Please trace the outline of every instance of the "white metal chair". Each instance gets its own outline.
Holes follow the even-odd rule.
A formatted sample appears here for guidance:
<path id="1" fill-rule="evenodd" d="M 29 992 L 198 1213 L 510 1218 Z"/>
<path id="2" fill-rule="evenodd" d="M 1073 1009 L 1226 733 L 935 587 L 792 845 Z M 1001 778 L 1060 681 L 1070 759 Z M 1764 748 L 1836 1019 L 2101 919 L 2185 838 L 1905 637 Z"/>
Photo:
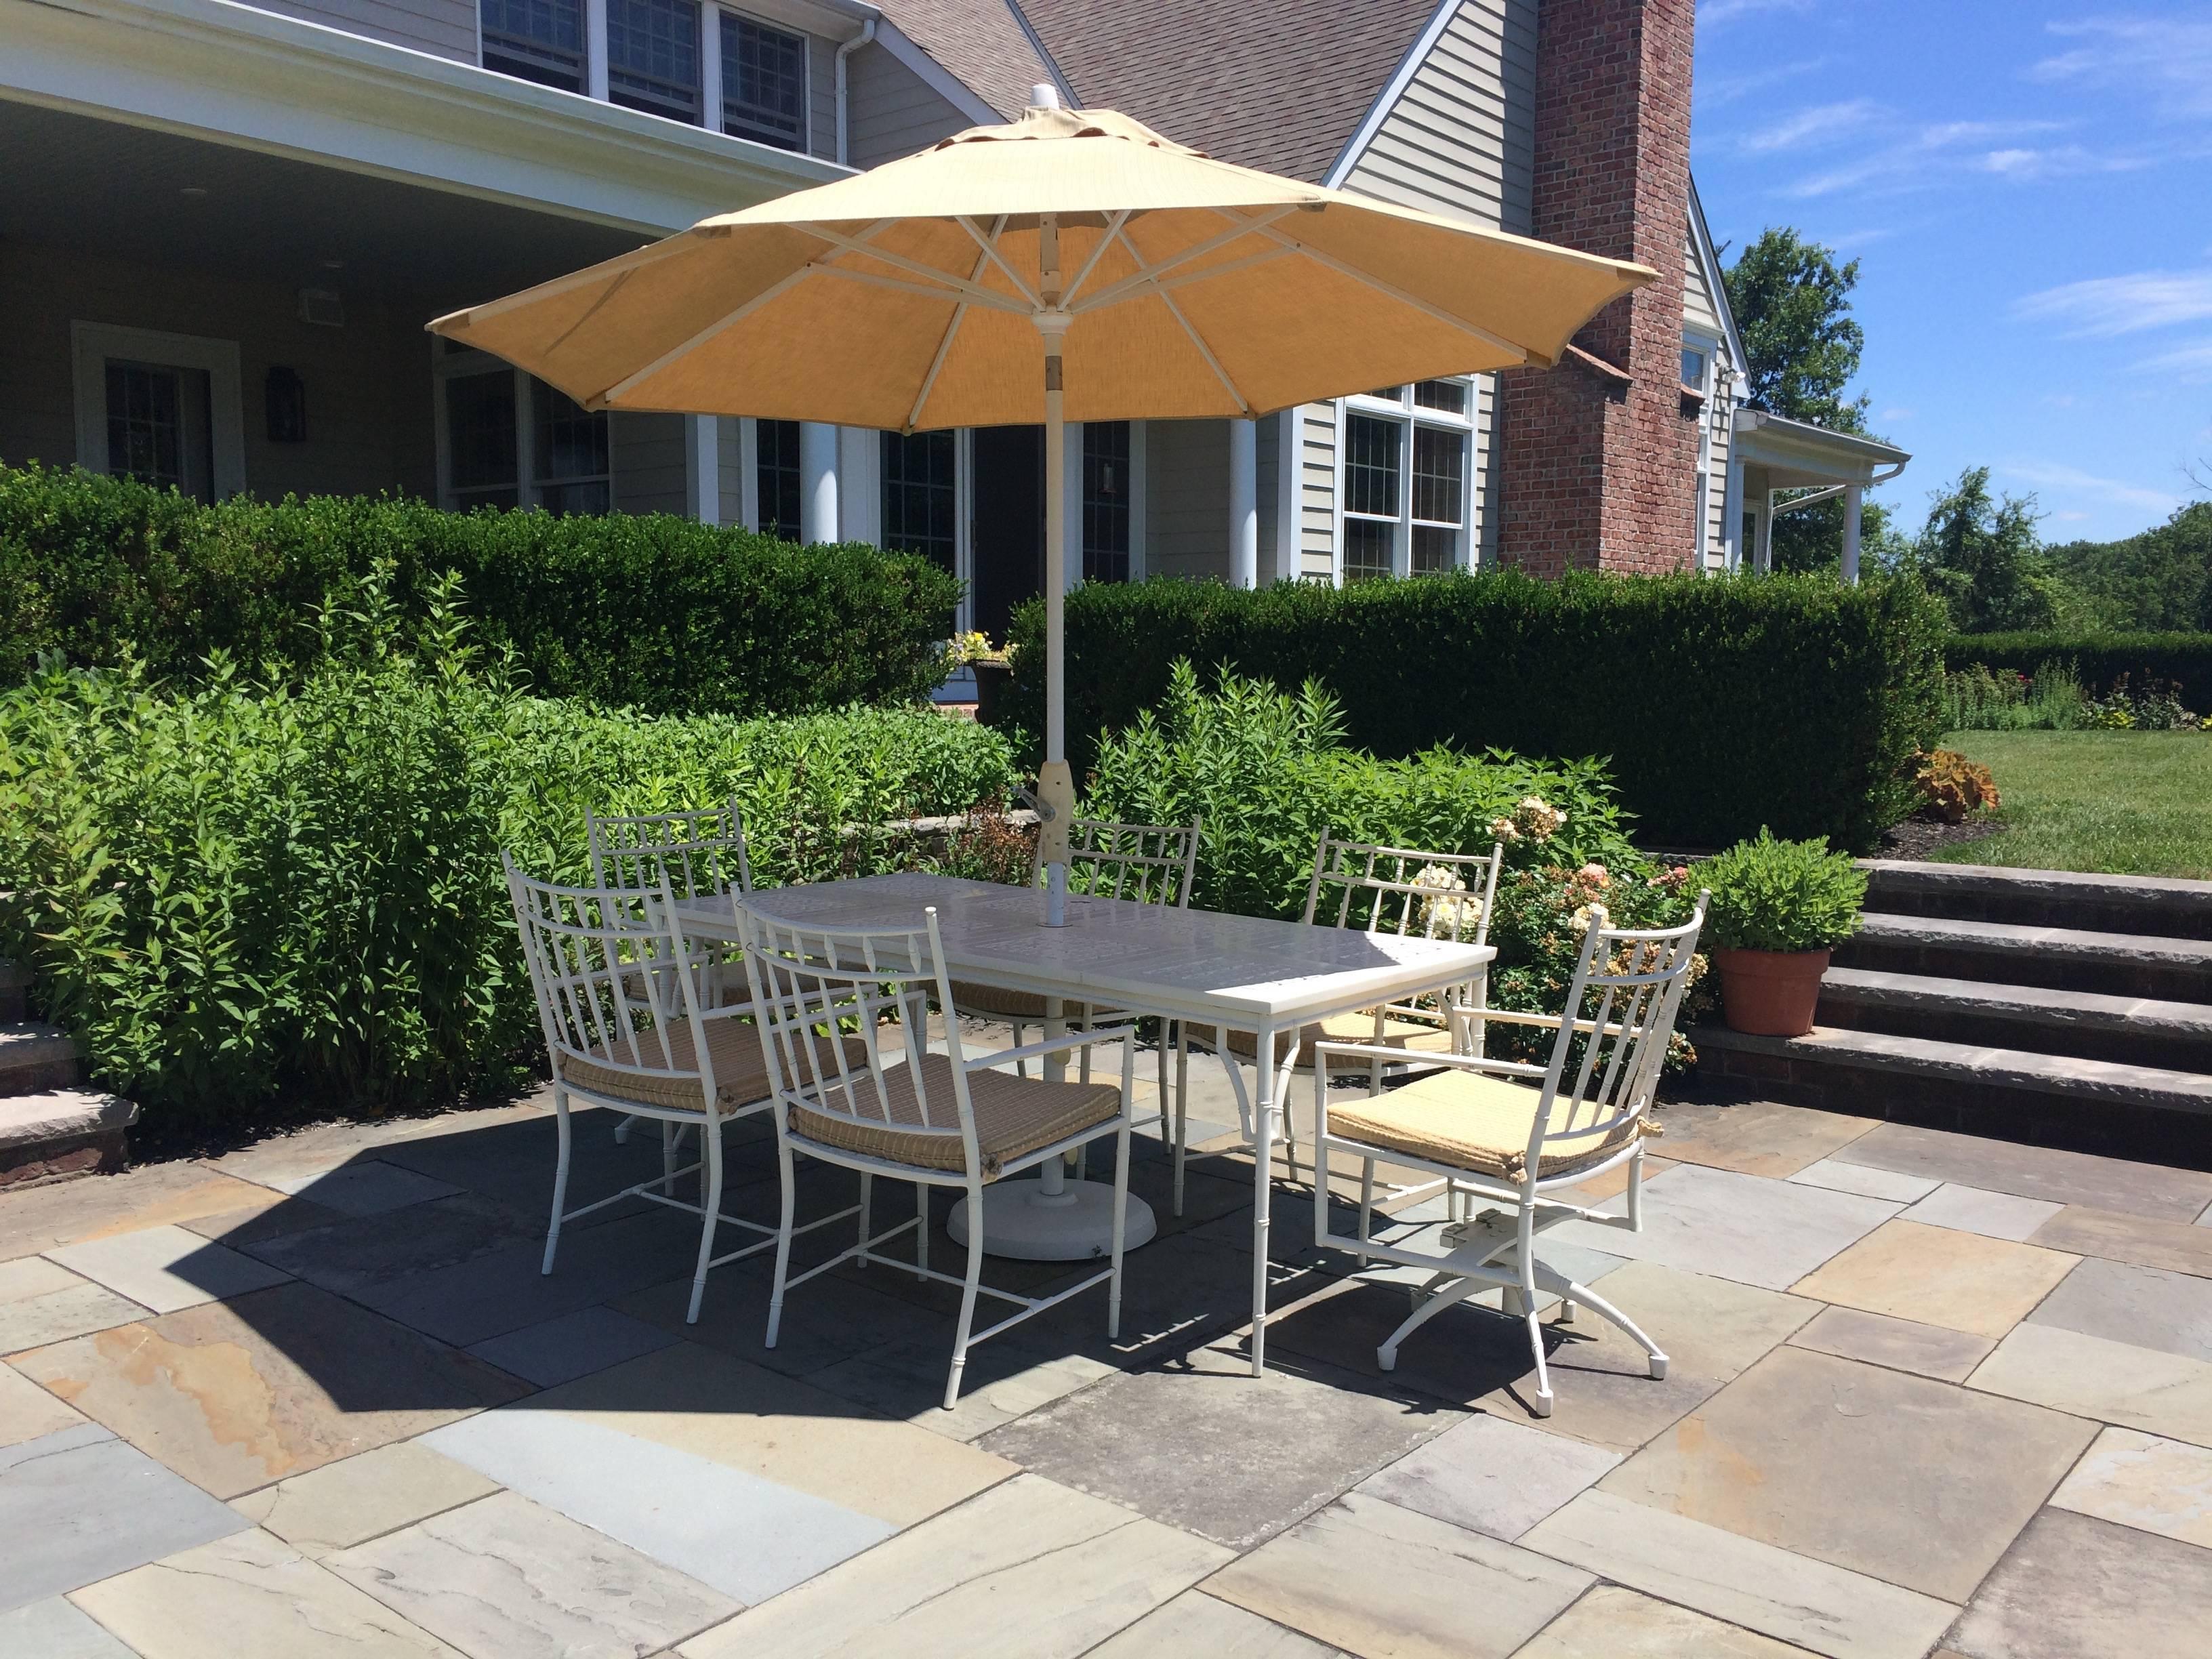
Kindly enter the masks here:
<path id="1" fill-rule="evenodd" d="M 1562 1016 L 1489 1012 L 1486 1017 L 1557 1030 L 1548 1066 L 1523 1064 L 1462 1052 L 1436 1056 L 1439 1070 L 1398 1089 L 1332 1106 L 1327 1060 L 1358 1061 L 1396 1052 L 1370 1045 L 1326 1042 L 1315 1072 L 1316 1180 L 1325 1180 L 1334 1152 L 1362 1159 L 1362 1196 L 1356 1237 L 1331 1231 L 1327 1203 L 1316 1204 L 1316 1243 L 1348 1249 L 1358 1257 L 1432 1270 L 1414 1312 L 1377 1348 L 1378 1366 L 1393 1370 L 1401 1343 L 1421 1324 L 1489 1285 L 1504 1286 L 1505 1313 L 1525 1318 L 1535 1363 L 1534 1413 L 1548 1417 L 1553 1405 L 1536 1301 L 1540 1291 L 1560 1297 L 1564 1323 L 1583 1303 L 1623 1330 L 1646 1351 L 1650 1376 L 1664 1378 L 1668 1356 L 1622 1312 L 1584 1285 L 1537 1259 L 1536 1234 L 1570 1218 L 1638 1231 L 1644 1139 L 1654 1131 L 1648 1115 L 1705 916 L 1708 896 L 1701 892 L 1692 921 L 1671 930 L 1613 929 L 1603 909 L 1594 908 Z M 1456 1190 L 1507 1206 L 1445 1228 L 1443 1257 L 1372 1239 L 1373 1174 L 1377 1159 L 1413 1167 L 1451 1183 Z M 1626 1164 L 1626 1213 L 1617 1216 L 1547 1194 Z"/>
<path id="2" fill-rule="evenodd" d="M 769 1248 L 780 1236 L 775 1227 L 719 1213 L 723 1182 L 722 1125 L 736 1117 L 770 1109 L 772 1091 L 760 1032 L 743 1005 L 713 1006 L 704 982 L 710 957 L 685 938 L 665 878 L 654 894 L 560 887 L 526 877 L 504 853 L 502 861 L 550 1057 L 558 1138 L 555 1190 L 542 1272 L 551 1273 L 563 1224 L 629 1197 L 640 1198 L 702 1216 L 702 1231 L 687 1320 L 696 1323 L 709 1268 Z M 673 1127 L 701 1128 L 700 1157 L 677 1168 L 675 1139 L 664 1132 L 662 1174 L 573 1211 L 565 1207 L 572 1153 L 572 1107 L 599 1105 Z M 719 1223 L 763 1235 L 759 1242 L 716 1257 L 712 1252 Z M 702 1201 L 694 1205 L 675 1197 L 676 1180 L 696 1172 L 701 1176 Z"/>
<path id="3" fill-rule="evenodd" d="M 782 1217 L 765 1343 L 775 1346 L 787 1290 L 847 1261 L 882 1263 L 963 1289 L 944 1407 L 956 1404 L 969 1347 L 1102 1282 L 1109 1283 L 1109 1335 L 1118 1335 L 1134 1049 L 1125 1042 L 1120 1085 L 1027 1079 L 996 1067 L 1129 1034 L 1127 1026 L 1080 1032 L 1001 1051 L 968 1054 L 957 1022 L 948 1022 L 945 1054 L 927 1051 L 928 1007 L 951 1006 L 935 908 L 926 910 L 921 927 L 832 931 L 781 923 L 739 903 L 753 1001 L 763 1013 L 781 1158 Z M 983 1187 L 1110 1135 L 1115 1138 L 1115 1213 L 1109 1266 L 1054 1296 L 1030 1297 L 981 1285 L 984 1227 L 971 1223 L 964 1279 L 928 1267 L 929 1191 L 941 1186 L 964 1191 L 971 1218 L 981 1218 Z M 803 1155 L 858 1171 L 861 1182 L 858 1243 L 795 1277 L 789 1273 L 795 1201 L 794 1159 Z M 878 1175 L 916 1184 L 916 1216 L 878 1234 L 871 1231 L 872 1180 Z M 977 1334 L 972 1328 L 979 1293 L 1015 1304 L 1018 1311 Z M 912 1227 L 916 1235 L 914 1262 L 893 1261 L 878 1248 Z M 860 1040 L 832 1047 L 815 1033 L 856 1027 Z"/>

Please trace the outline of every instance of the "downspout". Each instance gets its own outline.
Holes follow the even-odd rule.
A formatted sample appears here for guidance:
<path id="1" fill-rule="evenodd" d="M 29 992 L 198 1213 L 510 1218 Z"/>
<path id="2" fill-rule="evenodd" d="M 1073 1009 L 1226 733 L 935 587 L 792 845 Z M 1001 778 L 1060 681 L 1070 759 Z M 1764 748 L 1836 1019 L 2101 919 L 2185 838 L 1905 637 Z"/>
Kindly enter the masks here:
<path id="1" fill-rule="evenodd" d="M 878 25 L 876 16 L 868 17 L 860 34 L 837 47 L 834 61 L 836 132 L 836 161 L 841 165 L 849 165 L 849 142 L 850 106 L 848 59 L 853 52 L 875 40 Z"/>

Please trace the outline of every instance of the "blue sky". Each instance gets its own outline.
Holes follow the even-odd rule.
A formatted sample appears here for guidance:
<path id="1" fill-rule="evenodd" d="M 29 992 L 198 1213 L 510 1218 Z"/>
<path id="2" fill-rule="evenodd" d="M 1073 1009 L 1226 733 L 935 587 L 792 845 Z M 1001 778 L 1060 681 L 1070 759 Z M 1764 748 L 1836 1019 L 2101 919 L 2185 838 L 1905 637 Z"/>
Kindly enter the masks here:
<path id="1" fill-rule="evenodd" d="M 2039 498 L 2047 540 L 2122 537 L 2157 521 L 2197 492 L 2185 469 L 2212 454 L 2212 3 L 2151 3 L 2113 9 L 2034 0 L 1700 0 L 1692 167 L 1724 264 L 1767 225 L 1789 225 L 1863 263 L 1855 311 L 1869 337 L 1861 374 L 1875 430 L 1915 453 L 1904 477 L 1881 494 L 1909 531 L 1921 523 L 1929 492 L 1970 465 L 1988 464 L 2000 489 Z"/>

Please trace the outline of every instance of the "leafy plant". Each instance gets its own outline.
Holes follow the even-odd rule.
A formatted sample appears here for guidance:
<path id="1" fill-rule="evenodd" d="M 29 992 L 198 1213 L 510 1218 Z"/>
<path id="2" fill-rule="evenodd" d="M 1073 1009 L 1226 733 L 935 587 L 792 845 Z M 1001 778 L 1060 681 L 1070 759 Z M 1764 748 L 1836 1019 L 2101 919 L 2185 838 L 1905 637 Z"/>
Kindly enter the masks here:
<path id="1" fill-rule="evenodd" d="M 1778 841 L 1764 827 L 1757 839 L 1741 842 L 1697 866 L 1697 878 L 1711 890 L 1711 942 L 1713 947 L 1784 952 L 1816 951 L 1840 943 L 1858 931 L 1867 883 L 1865 873 L 1847 855 L 1832 852 L 1823 840 Z"/>
<path id="2" fill-rule="evenodd" d="M 1997 807 L 2002 800 L 1990 769 L 1954 750 L 1938 748 L 1920 757 L 1915 778 L 1926 800 L 1922 811 L 1948 823 L 1962 823 L 1969 812 Z"/>
<path id="3" fill-rule="evenodd" d="M 1999 675 L 2008 672 L 2038 678 L 2052 664 L 2064 664 L 2071 669 L 2087 696 L 2107 695 L 2124 675 L 2140 682 L 2165 682 L 2181 702 L 2201 709 L 2212 708 L 2212 633 L 2070 633 L 2024 632 L 1997 635 L 1954 635 L 1943 647 L 1949 667 L 1958 671 L 1980 662 Z"/>

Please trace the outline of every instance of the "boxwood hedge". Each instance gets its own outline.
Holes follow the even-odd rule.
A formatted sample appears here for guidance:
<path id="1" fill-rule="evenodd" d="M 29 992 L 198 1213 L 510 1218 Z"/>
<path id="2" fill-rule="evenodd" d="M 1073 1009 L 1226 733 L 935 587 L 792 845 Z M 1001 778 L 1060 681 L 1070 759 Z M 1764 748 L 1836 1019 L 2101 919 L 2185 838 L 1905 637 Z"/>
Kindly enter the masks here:
<path id="1" fill-rule="evenodd" d="M 2091 696 L 2106 694 L 2123 674 L 2128 676 L 2138 691 L 2150 680 L 2176 684 L 2183 703 L 2193 710 L 2212 703 L 2212 633 L 2169 632 L 2078 634 L 2016 632 L 1949 636 L 1944 647 L 1947 666 L 1960 672 L 1977 664 L 2033 676 L 2047 663 L 2069 664 Z"/>

